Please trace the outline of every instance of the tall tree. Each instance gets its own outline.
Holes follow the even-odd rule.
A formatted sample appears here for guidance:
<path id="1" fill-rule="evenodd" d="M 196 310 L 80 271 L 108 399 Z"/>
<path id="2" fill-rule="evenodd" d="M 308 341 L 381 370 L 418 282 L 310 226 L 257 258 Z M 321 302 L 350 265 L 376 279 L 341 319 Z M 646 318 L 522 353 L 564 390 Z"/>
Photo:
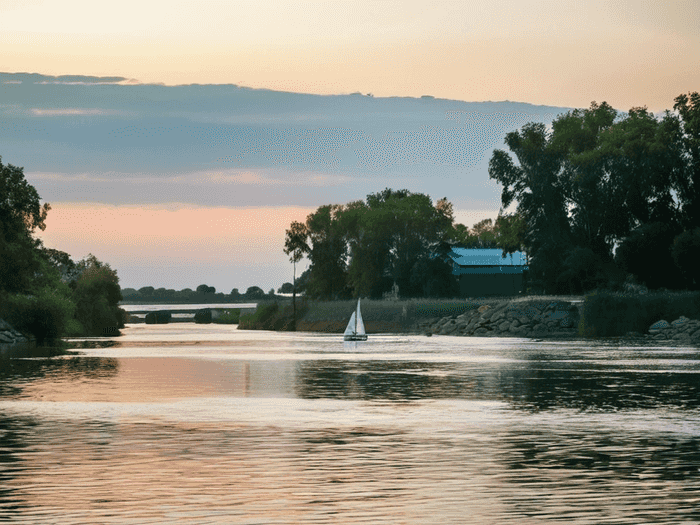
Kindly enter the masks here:
<path id="1" fill-rule="evenodd" d="M 682 120 L 683 146 L 684 159 L 686 164 L 684 172 L 679 175 L 676 181 L 676 186 L 681 206 L 683 225 L 687 231 L 700 226 L 700 95 L 697 91 L 692 93 L 679 95 L 675 100 L 674 109 L 679 113 Z"/>
<path id="2" fill-rule="evenodd" d="M 346 294 L 347 273 L 346 269 L 347 247 L 344 234 L 341 228 L 339 217 L 343 207 L 339 205 L 326 205 L 320 207 L 307 217 L 306 226 L 310 243 L 309 253 L 311 276 L 307 288 L 307 292 L 310 296 L 325 299 L 336 299 Z"/>
<path id="3" fill-rule="evenodd" d="M 293 303 L 293 320 L 294 326 L 291 328 L 295 329 L 296 323 L 296 265 L 310 250 L 307 242 L 308 234 L 306 226 L 302 223 L 295 221 L 291 223 L 290 228 L 286 230 L 285 239 L 284 253 L 290 257 L 290 260 L 293 264 L 293 281 L 292 285 Z M 280 290 L 284 289 L 285 284 Z"/>
<path id="4" fill-rule="evenodd" d="M 41 264 L 39 249 L 42 243 L 32 235 L 37 228 L 43 231 L 46 227 L 45 222 L 50 205 L 46 203 L 42 204 L 35 188 L 26 181 L 22 168 L 11 165 L 4 165 L 0 156 L 0 292 L 25 292 L 32 287 L 33 279 Z"/>
<path id="5" fill-rule="evenodd" d="M 528 123 L 518 131 L 507 133 L 505 143 L 515 157 L 516 163 L 510 154 L 500 149 L 495 149 L 489 163 L 489 176 L 503 186 L 501 198 L 503 207 L 507 209 L 514 200 L 518 202 L 518 211 L 526 221 L 525 246 L 531 260 L 531 270 L 534 277 L 542 282 L 545 292 L 556 291 L 558 272 L 565 254 L 571 245 L 565 195 L 561 173 L 563 156 L 552 144 L 550 135 L 542 123 Z"/>

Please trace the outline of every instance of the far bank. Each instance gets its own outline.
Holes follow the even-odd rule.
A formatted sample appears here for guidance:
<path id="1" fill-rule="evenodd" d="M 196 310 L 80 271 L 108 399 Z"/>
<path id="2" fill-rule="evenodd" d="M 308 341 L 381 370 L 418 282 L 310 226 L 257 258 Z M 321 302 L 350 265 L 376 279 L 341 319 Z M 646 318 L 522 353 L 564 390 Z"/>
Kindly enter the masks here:
<path id="1" fill-rule="evenodd" d="M 534 296 L 499 298 L 481 298 L 457 300 L 436 299 L 388 300 L 362 300 L 362 313 L 367 333 L 413 333 L 464 336 L 532 337 L 561 339 L 611 337 L 644 337 L 700 345 L 700 292 L 632 294 L 615 293 L 602 291 L 580 296 Z M 285 331 L 292 330 L 342 334 L 355 305 L 356 301 L 316 301 L 298 300 L 295 321 L 291 301 L 261 304 L 255 313 L 241 317 L 239 328 Z"/>

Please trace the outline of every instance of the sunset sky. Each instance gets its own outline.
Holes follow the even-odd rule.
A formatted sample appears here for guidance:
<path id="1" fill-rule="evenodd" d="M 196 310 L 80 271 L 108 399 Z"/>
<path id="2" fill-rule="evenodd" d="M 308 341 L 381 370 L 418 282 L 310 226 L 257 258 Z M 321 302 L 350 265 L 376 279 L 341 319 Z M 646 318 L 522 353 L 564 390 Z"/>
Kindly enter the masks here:
<path id="1" fill-rule="evenodd" d="M 670 109 L 677 94 L 700 90 L 700 4 L 696 1 L 501 1 L 496 4 L 464 1 L 193 1 L 96 3 L 83 1 L 0 0 L 0 73 L 55 76 L 74 75 L 74 79 L 3 75 L 0 81 L 0 152 L 3 162 L 23 166 L 28 179 L 52 206 L 44 241 L 79 258 L 91 252 L 117 269 L 123 287 L 153 286 L 180 289 L 205 283 L 225 292 L 254 285 L 269 289 L 291 280 L 291 269 L 281 249 L 285 228 L 320 205 L 346 202 L 389 187 L 429 193 L 434 200 L 446 196 L 455 204 L 459 220 L 468 225 L 499 212 L 499 188 L 488 180 L 486 167 L 492 148 L 500 146 L 504 134 L 531 120 L 548 122 L 569 108 L 590 106 L 591 101 L 606 101 L 621 111 L 645 105 L 654 112 Z M 508 100 L 530 104 L 495 106 L 458 103 Z M 183 84 L 228 84 L 224 87 L 175 88 Z M 322 97 L 284 96 L 271 91 L 326 95 Z"/>

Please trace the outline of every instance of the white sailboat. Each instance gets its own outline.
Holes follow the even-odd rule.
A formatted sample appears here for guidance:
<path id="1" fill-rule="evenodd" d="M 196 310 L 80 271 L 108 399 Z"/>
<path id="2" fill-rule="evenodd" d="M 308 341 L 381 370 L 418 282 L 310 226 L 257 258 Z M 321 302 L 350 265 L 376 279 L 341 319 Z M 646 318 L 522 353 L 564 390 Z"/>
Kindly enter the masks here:
<path id="1" fill-rule="evenodd" d="M 360 309 L 360 299 L 358 299 L 356 310 L 352 314 L 344 334 L 344 341 L 363 341 L 367 340 L 367 334 L 365 333 L 365 329 Z"/>

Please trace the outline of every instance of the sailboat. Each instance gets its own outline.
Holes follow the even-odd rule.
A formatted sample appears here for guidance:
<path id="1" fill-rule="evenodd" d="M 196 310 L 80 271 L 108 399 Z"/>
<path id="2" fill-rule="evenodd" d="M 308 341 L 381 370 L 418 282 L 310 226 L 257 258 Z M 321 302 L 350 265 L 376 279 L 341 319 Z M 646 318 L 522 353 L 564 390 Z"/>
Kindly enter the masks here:
<path id="1" fill-rule="evenodd" d="M 367 340 L 367 335 L 364 326 L 360 309 L 360 299 L 358 299 L 356 310 L 352 314 L 344 334 L 344 341 L 363 341 Z"/>

